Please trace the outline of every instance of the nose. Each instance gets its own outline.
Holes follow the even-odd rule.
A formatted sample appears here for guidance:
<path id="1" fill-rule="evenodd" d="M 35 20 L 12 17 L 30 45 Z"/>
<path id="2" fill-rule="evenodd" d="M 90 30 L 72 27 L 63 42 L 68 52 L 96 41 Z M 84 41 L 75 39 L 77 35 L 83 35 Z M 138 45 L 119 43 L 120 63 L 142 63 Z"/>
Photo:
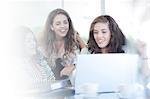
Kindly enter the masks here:
<path id="1" fill-rule="evenodd" d="M 103 34 L 99 32 L 97 35 L 98 40 L 99 39 L 103 38 Z"/>
<path id="2" fill-rule="evenodd" d="M 63 28 L 65 27 L 65 24 L 63 23 L 61 23 L 60 27 Z"/>

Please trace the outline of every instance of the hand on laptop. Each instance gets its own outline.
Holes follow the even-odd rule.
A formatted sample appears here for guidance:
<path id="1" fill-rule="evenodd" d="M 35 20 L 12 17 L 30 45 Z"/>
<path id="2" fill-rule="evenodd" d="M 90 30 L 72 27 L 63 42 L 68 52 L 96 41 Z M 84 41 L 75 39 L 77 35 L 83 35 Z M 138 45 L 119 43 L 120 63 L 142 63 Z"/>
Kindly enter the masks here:
<path id="1" fill-rule="evenodd" d="M 70 66 L 66 66 L 61 70 L 60 75 L 61 77 L 65 75 L 70 76 L 72 72 L 75 68 L 75 66 L 73 65 L 68 65 Z"/>
<path id="2" fill-rule="evenodd" d="M 120 94 L 119 95 L 119 99 L 121 98 L 122 99 L 129 99 L 138 98 L 140 96 L 141 98 L 144 92 L 144 86 L 140 84 L 136 83 L 134 84 L 129 85 L 125 84 L 119 85 L 118 90 Z"/>

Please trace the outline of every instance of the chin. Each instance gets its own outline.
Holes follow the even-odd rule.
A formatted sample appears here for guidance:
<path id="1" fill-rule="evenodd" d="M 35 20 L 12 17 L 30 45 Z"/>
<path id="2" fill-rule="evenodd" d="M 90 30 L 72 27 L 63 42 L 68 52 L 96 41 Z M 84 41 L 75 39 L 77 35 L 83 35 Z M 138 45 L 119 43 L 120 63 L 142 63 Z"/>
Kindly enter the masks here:
<path id="1" fill-rule="evenodd" d="M 61 35 L 62 38 L 63 36 L 63 38 L 67 36 L 65 35 Z"/>
<path id="2" fill-rule="evenodd" d="M 100 48 L 105 48 L 107 46 L 103 45 L 99 45 Z"/>

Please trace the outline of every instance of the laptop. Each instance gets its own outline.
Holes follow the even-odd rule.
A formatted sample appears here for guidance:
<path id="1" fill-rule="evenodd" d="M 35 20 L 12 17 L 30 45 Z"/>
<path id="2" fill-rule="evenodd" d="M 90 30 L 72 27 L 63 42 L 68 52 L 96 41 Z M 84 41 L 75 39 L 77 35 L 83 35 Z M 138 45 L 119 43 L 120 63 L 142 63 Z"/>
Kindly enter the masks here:
<path id="1" fill-rule="evenodd" d="M 106 93 L 117 92 L 119 86 L 126 84 L 128 85 L 136 83 L 137 79 L 138 59 L 138 55 L 134 54 L 83 54 L 77 56 L 76 76 L 75 79 L 75 93 L 77 94 L 81 94 L 86 89 L 86 91 L 93 90 L 96 85 L 97 89 L 96 91 L 99 93 Z M 94 88 L 91 88 L 83 88 L 87 85 L 95 85 L 90 87 Z"/>

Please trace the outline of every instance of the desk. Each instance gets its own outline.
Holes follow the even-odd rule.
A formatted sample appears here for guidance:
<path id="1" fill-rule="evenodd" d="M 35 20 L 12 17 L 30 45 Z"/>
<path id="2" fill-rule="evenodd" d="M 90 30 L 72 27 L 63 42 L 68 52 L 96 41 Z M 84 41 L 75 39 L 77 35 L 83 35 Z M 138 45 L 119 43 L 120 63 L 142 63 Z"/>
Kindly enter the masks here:
<path id="1" fill-rule="evenodd" d="M 70 81 L 68 80 L 60 80 L 62 81 L 58 81 L 54 83 L 47 82 L 43 82 L 37 83 L 36 87 L 32 88 L 34 89 L 28 90 L 27 94 L 25 94 L 25 97 L 27 97 L 27 99 L 30 98 L 28 99 L 32 98 L 31 99 L 34 97 L 36 99 L 66 99 L 66 97 L 74 97 L 75 93 L 75 92 L 74 88 L 70 86 Z"/>
<path id="2" fill-rule="evenodd" d="M 142 96 L 144 95 L 139 95 L 137 96 L 133 95 L 129 97 L 127 95 L 127 98 L 122 98 L 120 97 L 120 93 L 103 93 L 103 92 L 96 94 L 83 94 L 75 95 L 75 90 L 74 90 L 71 88 L 63 88 L 59 89 L 43 93 L 42 93 L 37 96 L 38 98 L 39 99 L 147 99 Z"/>
<path id="3" fill-rule="evenodd" d="M 136 91 L 136 92 L 133 90 L 135 93 L 128 93 L 131 91 L 129 91 L 126 93 L 122 96 L 119 92 L 100 92 L 92 94 L 90 93 L 79 94 L 75 94 L 75 89 L 74 91 L 73 87 L 63 87 L 52 90 L 49 89 L 50 85 L 49 87 L 49 83 L 48 85 L 43 84 L 46 86 L 43 87 L 44 91 L 39 90 L 41 91 L 38 94 L 37 92 L 35 96 L 34 94 L 35 98 L 36 99 L 147 99 L 144 96 L 143 92 L 144 90 L 140 92 L 140 90 Z M 63 84 L 65 83 L 61 84 L 59 85 L 65 85 Z M 125 95 L 125 98 L 120 98 L 123 97 L 124 97 Z M 132 88 L 128 89 L 130 90 Z"/>
<path id="4" fill-rule="evenodd" d="M 44 97 L 42 98 L 47 97 L 70 97 L 75 95 L 75 90 L 71 88 L 59 88 L 61 89 L 52 90 L 54 91 L 49 91 L 42 93 L 39 94 L 35 97 Z"/>
<path id="5" fill-rule="evenodd" d="M 132 94 L 122 95 L 119 93 L 106 93 L 92 94 L 86 94 L 74 95 L 74 99 L 148 99 L 145 97 L 146 96 L 141 93 L 139 95 L 137 91 L 137 94 Z"/>

